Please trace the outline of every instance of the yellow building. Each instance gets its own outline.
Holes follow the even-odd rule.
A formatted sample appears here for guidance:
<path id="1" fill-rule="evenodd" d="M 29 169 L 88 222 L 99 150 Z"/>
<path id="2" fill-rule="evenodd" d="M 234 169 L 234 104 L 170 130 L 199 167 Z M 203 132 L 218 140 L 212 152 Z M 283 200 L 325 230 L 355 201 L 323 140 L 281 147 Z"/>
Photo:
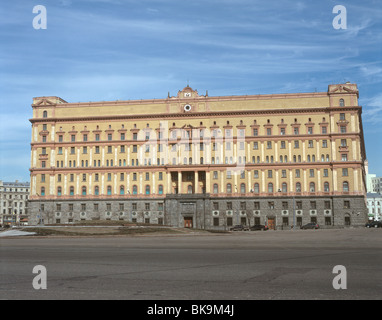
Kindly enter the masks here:
<path id="1" fill-rule="evenodd" d="M 366 219 L 364 162 L 366 158 L 361 117 L 362 109 L 358 104 L 358 90 L 356 84 L 346 83 L 328 86 L 328 92 L 210 97 L 199 93 L 188 86 L 176 95 L 161 99 L 78 103 L 69 103 L 58 97 L 37 97 L 33 99 L 31 158 L 31 223 L 70 223 L 83 219 L 109 219 L 211 229 L 225 229 L 237 224 L 265 224 L 272 228 L 289 228 L 315 221 L 322 227 L 335 227 L 364 225 Z"/>

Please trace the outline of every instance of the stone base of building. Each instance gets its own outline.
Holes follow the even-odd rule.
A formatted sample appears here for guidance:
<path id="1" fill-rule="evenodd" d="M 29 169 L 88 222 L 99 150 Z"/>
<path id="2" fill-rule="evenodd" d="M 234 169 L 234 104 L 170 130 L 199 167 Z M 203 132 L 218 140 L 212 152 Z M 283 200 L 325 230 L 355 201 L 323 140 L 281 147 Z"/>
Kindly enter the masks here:
<path id="1" fill-rule="evenodd" d="M 294 224 L 297 228 L 311 222 L 315 222 L 322 228 L 363 227 L 367 221 L 367 210 L 364 197 L 358 196 L 306 197 L 297 197 L 293 198 L 281 196 L 273 197 L 216 197 L 209 194 L 169 194 L 165 197 L 144 199 L 140 198 L 119 199 L 75 200 L 68 199 L 62 200 L 47 200 L 29 201 L 30 214 L 29 225 L 48 224 L 69 224 L 78 222 L 82 220 L 117 220 L 135 223 L 143 223 L 212 230 L 229 230 L 232 226 L 240 224 L 250 226 L 257 224 L 267 225 L 270 229 L 281 230 L 290 230 Z"/>

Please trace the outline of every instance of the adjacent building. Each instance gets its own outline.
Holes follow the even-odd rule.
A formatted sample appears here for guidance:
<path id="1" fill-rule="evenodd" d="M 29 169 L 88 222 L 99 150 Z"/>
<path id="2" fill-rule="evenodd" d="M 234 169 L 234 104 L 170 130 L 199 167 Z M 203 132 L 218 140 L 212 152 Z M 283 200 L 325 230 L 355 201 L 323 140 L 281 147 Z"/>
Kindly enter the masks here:
<path id="1" fill-rule="evenodd" d="M 4 182 L 0 180 L 0 226 L 9 225 L 24 225 L 28 224 L 28 202 L 30 190 L 30 182 L 20 182 L 17 180 L 14 182 Z"/>
<path id="2" fill-rule="evenodd" d="M 369 220 L 371 220 L 382 221 L 382 195 L 378 193 L 367 193 L 367 204 Z"/>
<path id="3" fill-rule="evenodd" d="M 358 105 L 359 92 L 355 83 L 328 85 L 328 90 L 324 92 L 231 96 L 216 96 L 202 95 L 187 85 L 175 95 L 162 99 L 75 103 L 70 103 L 56 96 L 33 98 L 31 153 L 31 195 L 30 199 L 31 223 L 72 223 L 79 220 L 108 219 L 196 228 L 225 229 L 236 224 L 265 224 L 274 229 L 315 222 L 325 227 L 363 226 L 367 219 L 365 162 L 366 156 L 362 124 L 362 107 Z"/>

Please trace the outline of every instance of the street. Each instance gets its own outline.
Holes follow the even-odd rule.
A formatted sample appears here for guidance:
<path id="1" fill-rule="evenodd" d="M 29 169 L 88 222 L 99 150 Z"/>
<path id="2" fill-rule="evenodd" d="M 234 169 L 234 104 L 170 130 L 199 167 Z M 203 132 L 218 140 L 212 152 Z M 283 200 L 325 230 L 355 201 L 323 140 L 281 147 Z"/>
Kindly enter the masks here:
<path id="1" fill-rule="evenodd" d="M 1 268 L 0 273 L 0 299 L 85 299 L 168 300 L 210 300 L 301 299 L 371 299 L 380 300 L 382 296 L 382 229 L 361 229 L 234 232 L 230 234 L 137 236 L 113 237 L 25 237 L 0 239 Z M 31 272 L 36 265 L 45 266 L 47 273 L 47 289 L 35 290 L 31 282 L 38 275 Z M 332 269 L 338 265 L 345 266 L 347 289 L 334 289 L 332 282 L 336 275 Z"/>

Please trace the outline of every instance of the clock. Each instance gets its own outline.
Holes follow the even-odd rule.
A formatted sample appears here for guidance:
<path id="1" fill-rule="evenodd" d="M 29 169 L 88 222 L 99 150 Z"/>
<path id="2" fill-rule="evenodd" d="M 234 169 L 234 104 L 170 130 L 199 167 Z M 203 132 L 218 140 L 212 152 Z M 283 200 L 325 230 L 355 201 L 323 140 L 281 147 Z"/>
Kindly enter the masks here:
<path id="1" fill-rule="evenodd" d="M 191 92 L 185 92 L 184 95 L 184 97 L 191 97 Z"/>

